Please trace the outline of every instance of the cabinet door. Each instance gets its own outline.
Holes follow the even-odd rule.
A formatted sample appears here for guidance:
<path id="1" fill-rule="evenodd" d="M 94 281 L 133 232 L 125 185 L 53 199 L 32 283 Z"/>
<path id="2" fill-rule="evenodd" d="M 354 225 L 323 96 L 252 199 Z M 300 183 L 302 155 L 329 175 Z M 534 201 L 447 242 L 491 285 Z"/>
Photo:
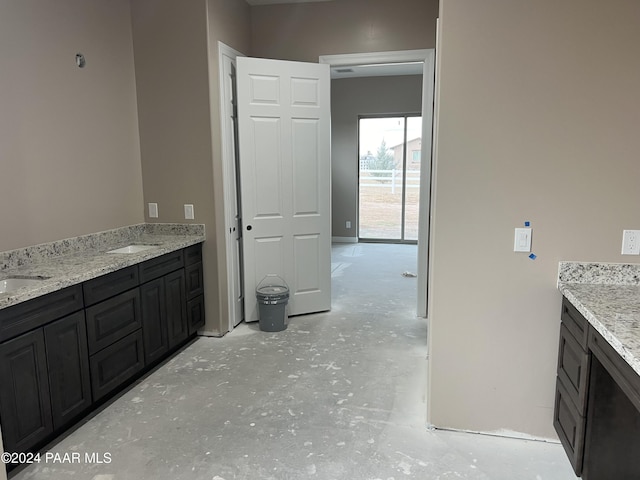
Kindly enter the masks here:
<path id="1" fill-rule="evenodd" d="M 187 299 L 190 300 L 204 293 L 203 278 L 203 270 L 202 263 L 196 263 L 185 267 L 186 283 L 186 291 Z"/>
<path id="2" fill-rule="evenodd" d="M 0 345 L 0 415 L 2 419 L 2 431 L 4 439 L 4 450 L 10 452 L 20 452 L 28 450 L 51 434 L 53 430 L 47 371 L 44 336 L 42 328 L 40 328 Z"/>
<path id="3" fill-rule="evenodd" d="M 142 321 L 142 327 L 145 357 L 145 365 L 152 363 L 163 356 L 169 348 L 166 309 L 165 292 L 165 282 L 163 277 L 144 284 L 140 287 L 141 299 Z"/>
<path id="4" fill-rule="evenodd" d="M 54 428 L 58 430 L 91 406 L 91 395 L 87 340 L 84 312 L 77 313 L 47 325 L 44 330 L 53 422 Z"/>
<path id="5" fill-rule="evenodd" d="M 189 331 L 189 335 L 190 335 L 196 332 L 198 328 L 202 327 L 205 323 L 204 297 L 205 296 L 201 295 L 187 302 L 187 310 Z"/>
<path id="6" fill-rule="evenodd" d="M 188 330 L 186 309 L 185 286 L 185 274 L 183 269 L 182 269 L 165 276 L 166 302 L 167 318 L 170 348 L 174 347 L 188 337 Z"/>
<path id="7" fill-rule="evenodd" d="M 556 394 L 553 425 L 566 452 L 576 475 L 580 476 L 582 469 L 583 459 L 585 423 L 585 418 L 579 413 L 570 396 L 559 378 L 556 380 Z"/>

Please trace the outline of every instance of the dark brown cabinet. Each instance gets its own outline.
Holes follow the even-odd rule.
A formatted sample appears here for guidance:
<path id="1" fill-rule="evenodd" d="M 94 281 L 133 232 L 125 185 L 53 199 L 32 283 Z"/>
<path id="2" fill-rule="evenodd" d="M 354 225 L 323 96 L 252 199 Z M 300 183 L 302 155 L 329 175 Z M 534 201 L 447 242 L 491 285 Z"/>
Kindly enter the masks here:
<path id="1" fill-rule="evenodd" d="M 53 432 L 53 424 L 49 394 L 49 384 L 46 359 L 46 354 L 43 329 L 39 328 L 0 345 L 0 408 L 5 451 L 18 452 L 26 450 L 35 444 L 47 438 Z"/>
<path id="2" fill-rule="evenodd" d="M 140 286 L 142 314 L 144 350 L 145 358 L 145 364 L 148 365 L 160 359 L 169 349 L 167 320 L 165 302 L 165 283 L 164 278 L 158 278 Z"/>
<path id="3" fill-rule="evenodd" d="M 97 404 L 141 374 L 148 367 L 166 357 L 189 339 L 204 322 L 204 294 L 200 244 L 101 276 L 77 285 L 0 310 L 0 418 L 5 451 L 24 452 L 40 447 Z"/>
<path id="4" fill-rule="evenodd" d="M 185 289 L 185 274 L 183 270 L 179 270 L 165 276 L 166 307 L 167 317 L 167 322 L 169 333 L 169 346 L 172 348 L 180 343 L 188 337 L 187 315 Z"/>
<path id="5" fill-rule="evenodd" d="M 554 426 L 576 474 L 586 480 L 635 479 L 640 477 L 640 460 L 627 452 L 640 451 L 640 377 L 570 302 L 564 297 L 562 308 L 554 416 Z"/>
<path id="6" fill-rule="evenodd" d="M 84 312 L 81 311 L 52 323 L 44 327 L 44 331 L 49 378 L 51 407 L 54 429 L 59 429 L 67 425 L 90 407 L 92 402 L 87 343 Z"/>
<path id="7" fill-rule="evenodd" d="M 10 451 L 23 451 L 44 440 L 56 429 L 62 428 L 89 408 L 92 402 L 90 388 L 84 312 L 80 311 L 19 336 L 0 345 L 0 412 L 5 450 Z"/>
<path id="8" fill-rule="evenodd" d="M 203 277 L 202 254 L 200 245 L 196 245 L 185 249 L 185 266 L 186 286 L 187 308 L 187 319 L 189 335 L 194 333 L 205 324 L 204 307 L 204 288 Z"/>

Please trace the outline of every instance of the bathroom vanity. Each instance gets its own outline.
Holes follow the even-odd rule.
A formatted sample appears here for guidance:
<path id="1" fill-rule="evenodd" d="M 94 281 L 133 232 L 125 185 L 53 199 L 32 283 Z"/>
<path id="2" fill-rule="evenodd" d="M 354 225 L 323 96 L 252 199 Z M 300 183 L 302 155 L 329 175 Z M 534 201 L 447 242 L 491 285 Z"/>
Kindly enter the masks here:
<path id="1" fill-rule="evenodd" d="M 99 405 L 190 341 L 205 321 L 202 252 L 203 233 L 157 227 L 141 228 L 116 233 L 115 238 L 83 238 L 87 245 L 73 245 L 61 254 L 56 254 L 63 246 L 39 246 L 39 251 L 4 252 L 0 279 L 27 280 L 0 294 L 0 418 L 5 452 L 26 452 L 38 449 Z"/>
<path id="2" fill-rule="evenodd" d="M 576 474 L 587 480 L 630 479 L 640 478 L 640 457 L 634 453 L 640 451 L 640 287 L 637 283 L 640 276 L 640 266 L 613 264 L 591 264 L 563 262 L 560 267 L 560 280 L 558 286 L 563 295 L 554 416 L 554 425 Z"/>

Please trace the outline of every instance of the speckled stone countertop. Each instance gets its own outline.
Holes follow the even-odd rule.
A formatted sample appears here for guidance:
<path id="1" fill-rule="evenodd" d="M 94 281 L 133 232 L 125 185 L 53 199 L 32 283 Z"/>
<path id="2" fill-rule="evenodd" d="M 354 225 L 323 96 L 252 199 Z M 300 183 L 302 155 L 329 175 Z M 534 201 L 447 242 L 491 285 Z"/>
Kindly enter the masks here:
<path id="1" fill-rule="evenodd" d="M 620 264 L 561 262 L 559 267 L 558 288 L 561 292 L 629 365 L 640 375 L 640 264 Z"/>
<path id="2" fill-rule="evenodd" d="M 205 241 L 204 225 L 190 224 L 140 224 L 24 248 L 0 253 L 0 281 L 9 278 L 47 277 L 33 286 L 25 286 L 8 293 L 0 293 L 0 309 L 71 286 L 126 267 Z M 132 244 L 154 245 L 154 248 L 137 253 L 125 254 L 107 253 L 107 251 Z"/>

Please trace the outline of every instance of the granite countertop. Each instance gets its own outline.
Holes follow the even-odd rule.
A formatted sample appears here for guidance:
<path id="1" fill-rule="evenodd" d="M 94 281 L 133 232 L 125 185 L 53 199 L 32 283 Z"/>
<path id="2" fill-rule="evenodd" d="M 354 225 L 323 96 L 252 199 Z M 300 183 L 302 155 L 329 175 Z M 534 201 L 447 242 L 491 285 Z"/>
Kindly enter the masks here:
<path id="1" fill-rule="evenodd" d="M 640 264 L 609 264 L 566 262 L 560 262 L 558 288 L 561 292 L 629 365 L 640 375 Z"/>
<path id="2" fill-rule="evenodd" d="M 204 241 L 205 241 L 204 225 L 160 224 L 142 224 L 127 227 L 6 252 L 0 252 L 0 281 L 7 278 L 47 277 L 33 286 L 22 287 L 8 293 L 0 293 L 0 309 L 8 307 L 100 276 Z M 140 244 L 153 245 L 153 248 L 136 253 L 107 253 L 107 251 L 132 244 Z"/>

